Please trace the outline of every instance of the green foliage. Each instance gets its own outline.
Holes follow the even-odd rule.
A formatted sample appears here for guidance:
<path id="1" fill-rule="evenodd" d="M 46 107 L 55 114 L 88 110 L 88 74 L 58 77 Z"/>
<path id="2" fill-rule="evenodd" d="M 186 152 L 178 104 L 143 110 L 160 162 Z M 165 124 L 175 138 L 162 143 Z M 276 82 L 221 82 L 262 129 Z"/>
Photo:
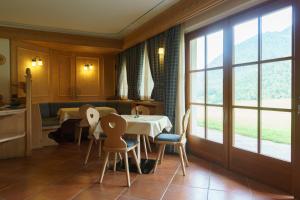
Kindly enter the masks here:
<path id="1" fill-rule="evenodd" d="M 291 144 L 291 139 L 289 130 L 285 129 L 262 129 L 262 140 L 266 140 L 278 143 L 287 144 Z M 253 127 L 245 125 L 241 125 L 239 126 L 235 126 L 235 133 L 239 135 L 245 136 L 257 139 L 258 138 L 257 133 L 257 131 L 255 127 Z M 207 126 L 208 129 L 212 129 L 218 131 L 223 131 L 223 123 L 219 121 L 216 121 L 210 120 Z M 202 121 L 198 121 L 196 126 L 199 126 L 203 127 L 204 126 L 204 122 Z"/>

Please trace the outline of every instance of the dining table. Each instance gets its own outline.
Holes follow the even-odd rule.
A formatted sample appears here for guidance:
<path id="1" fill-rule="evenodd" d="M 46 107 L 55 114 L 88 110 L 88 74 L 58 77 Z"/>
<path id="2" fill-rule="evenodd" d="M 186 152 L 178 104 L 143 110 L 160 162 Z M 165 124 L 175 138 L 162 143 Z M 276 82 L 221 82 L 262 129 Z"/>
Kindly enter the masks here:
<path id="1" fill-rule="evenodd" d="M 78 107 L 72 107 L 70 108 L 60 108 L 57 113 L 57 116 L 59 116 L 59 120 L 60 124 L 61 124 L 66 121 L 70 119 L 81 119 L 80 112 Z M 117 113 L 116 109 L 111 107 L 95 107 L 95 108 L 100 114 L 100 116 L 104 116 L 108 114 L 115 113 Z"/>
<path id="2" fill-rule="evenodd" d="M 165 130 L 169 132 L 172 128 L 172 124 L 168 117 L 163 115 L 138 115 L 140 116 L 134 115 L 121 115 L 127 122 L 127 128 L 125 134 L 131 135 L 135 135 L 138 141 L 137 152 L 138 161 L 140 162 L 141 160 L 141 150 L 140 139 L 140 135 L 144 135 L 148 136 L 151 140 L 154 140 L 156 136 L 160 134 L 163 130 Z M 99 122 L 93 134 L 96 139 L 99 139 L 101 133 L 103 132 L 100 124 Z"/>

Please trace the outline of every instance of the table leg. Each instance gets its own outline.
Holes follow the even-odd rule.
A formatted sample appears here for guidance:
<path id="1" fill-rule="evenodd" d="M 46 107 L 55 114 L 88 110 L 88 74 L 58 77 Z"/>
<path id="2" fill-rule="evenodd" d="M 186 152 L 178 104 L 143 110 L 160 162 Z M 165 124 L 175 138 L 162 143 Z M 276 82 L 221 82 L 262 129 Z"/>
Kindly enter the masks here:
<path id="1" fill-rule="evenodd" d="M 137 156 L 138 162 L 140 165 L 141 161 L 141 143 L 140 136 L 141 135 L 137 134 L 137 140 L 138 144 L 137 149 Z"/>

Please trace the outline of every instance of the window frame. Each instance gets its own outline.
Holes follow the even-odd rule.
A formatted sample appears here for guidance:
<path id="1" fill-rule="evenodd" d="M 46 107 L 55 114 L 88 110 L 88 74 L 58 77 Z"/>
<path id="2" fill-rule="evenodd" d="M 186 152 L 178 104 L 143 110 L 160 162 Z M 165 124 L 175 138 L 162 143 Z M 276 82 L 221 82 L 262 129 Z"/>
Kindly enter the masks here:
<path id="1" fill-rule="evenodd" d="M 294 64 L 295 56 L 294 48 L 295 37 L 294 39 L 295 20 L 293 17 L 292 34 L 292 47 L 291 56 L 279 58 L 275 58 L 266 60 L 261 60 L 261 16 L 263 16 L 286 7 L 293 5 L 291 0 L 284 1 L 280 1 L 272 2 L 268 1 L 252 8 L 248 9 L 242 13 L 238 13 L 193 31 L 185 34 L 186 55 L 190 55 L 189 46 L 190 48 L 190 41 L 197 38 L 215 31 L 223 27 L 224 34 L 223 69 L 224 70 L 223 77 L 223 87 L 230 86 L 223 89 L 223 108 L 224 114 L 223 121 L 224 125 L 223 134 L 223 144 L 227 147 L 226 151 L 227 157 L 227 165 L 229 165 L 229 158 L 230 151 L 234 148 L 233 111 L 234 108 L 249 109 L 259 110 L 257 115 L 260 115 L 261 110 L 271 111 L 290 112 L 291 116 L 291 161 L 287 163 L 293 162 L 293 151 L 295 132 L 295 123 L 294 121 L 296 108 L 295 105 L 295 68 Z M 291 63 L 291 108 L 274 108 L 262 107 L 259 99 L 257 106 L 241 106 L 233 105 L 233 71 L 234 67 L 240 67 L 250 65 L 257 64 L 259 73 L 258 78 L 261 79 L 261 65 L 263 64 L 281 61 L 285 61 L 290 59 Z M 234 64 L 234 57 L 233 50 L 234 52 L 233 37 L 233 29 L 234 25 L 250 20 L 257 17 L 258 19 L 258 41 L 259 45 L 258 48 L 258 60 L 254 62 L 250 62 Z M 190 72 L 204 71 L 206 68 L 198 70 L 190 70 L 190 58 L 186 56 L 186 107 L 190 107 L 190 105 L 206 105 L 204 104 L 191 102 L 191 96 L 190 88 L 191 90 Z M 259 131 L 258 136 L 258 149 L 259 155 L 271 159 L 277 160 L 279 159 L 260 154 L 261 148 L 261 137 L 260 124 L 258 127 Z M 259 79 L 258 88 L 258 98 L 261 98 L 261 89 L 260 81 Z M 190 126 L 187 133 L 191 133 L 191 128 Z M 261 125 L 260 117 L 258 117 L 258 121 Z M 228 47 L 231 51 L 225 51 Z M 293 16 L 295 15 L 293 6 Z M 288 161 L 280 160 L 279 161 L 287 162 Z M 206 92 L 205 97 L 206 99 Z M 206 131 L 205 136 L 206 138 Z"/>
<path id="2" fill-rule="evenodd" d="M 186 68 L 186 79 L 188 79 L 188 82 L 186 82 L 186 90 L 189 95 L 186 95 L 187 99 L 186 104 L 187 102 L 188 107 L 195 106 L 203 106 L 204 110 L 204 138 L 199 136 L 195 135 L 197 134 L 192 135 L 201 139 L 209 141 L 215 143 L 221 144 L 223 145 L 225 141 L 225 135 L 224 131 L 226 131 L 225 122 L 224 124 L 225 118 L 224 114 L 225 104 L 224 106 L 225 100 L 225 77 L 225 35 L 224 25 L 223 21 L 222 21 L 217 23 L 199 30 L 199 31 L 193 33 L 191 38 L 189 39 L 185 36 L 186 41 L 185 43 L 188 47 L 188 52 L 190 47 L 190 43 L 193 39 L 197 39 L 199 37 L 204 37 L 204 51 L 205 57 L 204 68 L 200 69 L 194 69 Z M 207 58 L 207 36 L 214 33 L 218 32 L 223 31 L 223 65 L 214 67 L 208 67 Z M 215 107 L 223 109 L 223 116 L 222 114 L 223 120 L 222 143 L 217 142 L 212 140 L 208 140 L 207 133 L 207 107 Z M 222 77 L 223 86 L 222 91 L 222 104 L 207 103 L 207 72 L 212 71 L 216 71 L 219 70 L 223 70 Z M 200 73 L 204 71 L 204 103 L 194 102 L 191 101 L 191 75 L 193 74 Z M 190 66 L 190 57 L 189 56 L 186 60 L 189 64 L 186 66 Z M 191 132 L 191 127 L 189 127 L 189 132 Z M 189 55 L 190 56 L 190 52 Z"/>

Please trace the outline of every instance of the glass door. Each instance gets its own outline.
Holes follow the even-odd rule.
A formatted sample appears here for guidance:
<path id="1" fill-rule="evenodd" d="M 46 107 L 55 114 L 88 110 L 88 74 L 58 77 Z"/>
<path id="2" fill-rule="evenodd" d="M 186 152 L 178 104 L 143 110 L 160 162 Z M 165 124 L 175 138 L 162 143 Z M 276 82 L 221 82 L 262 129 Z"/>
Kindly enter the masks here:
<path id="1" fill-rule="evenodd" d="M 191 145 L 196 144 L 198 150 L 205 153 L 215 146 L 221 151 L 215 155 L 210 155 L 217 158 L 220 162 L 224 162 L 224 151 L 222 145 L 224 142 L 224 113 L 223 109 L 224 105 L 223 100 L 224 92 L 223 92 L 224 72 L 223 68 L 224 64 L 224 53 L 223 55 L 224 47 L 224 32 L 222 28 L 211 31 L 206 31 L 200 34 L 189 42 L 190 52 L 190 68 L 189 72 L 190 88 L 189 92 L 191 113 L 190 133 Z M 209 146 L 208 150 L 203 143 L 205 143 Z M 202 142 L 202 146 L 198 144 Z"/>
<path id="2" fill-rule="evenodd" d="M 285 161 L 291 162 L 292 102 L 292 7 L 290 6 L 240 23 L 233 26 L 233 62 L 232 77 L 233 94 L 232 98 L 233 118 L 233 146 L 237 148 Z"/>
<path id="3" fill-rule="evenodd" d="M 291 187 L 293 158 L 293 140 L 295 132 L 294 124 L 295 108 L 294 99 L 295 93 L 294 84 L 295 76 L 294 59 L 294 36 L 293 7 L 290 1 L 276 1 L 223 20 L 217 23 L 195 31 L 186 35 L 186 54 L 187 104 L 191 109 L 191 118 L 188 139 L 188 147 L 191 152 L 202 157 L 220 163 L 229 168 L 288 191 Z"/>

